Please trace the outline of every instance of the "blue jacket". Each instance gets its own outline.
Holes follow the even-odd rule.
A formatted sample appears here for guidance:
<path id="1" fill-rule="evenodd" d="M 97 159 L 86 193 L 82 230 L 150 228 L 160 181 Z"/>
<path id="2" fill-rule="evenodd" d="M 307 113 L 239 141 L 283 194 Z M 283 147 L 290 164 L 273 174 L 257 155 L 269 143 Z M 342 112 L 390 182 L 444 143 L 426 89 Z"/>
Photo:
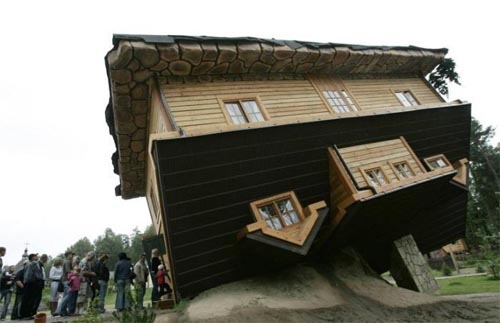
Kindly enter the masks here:
<path id="1" fill-rule="evenodd" d="M 122 259 L 117 262 L 115 267 L 114 278 L 115 283 L 119 280 L 129 280 L 131 275 L 132 267 L 130 260 L 126 259 Z"/>

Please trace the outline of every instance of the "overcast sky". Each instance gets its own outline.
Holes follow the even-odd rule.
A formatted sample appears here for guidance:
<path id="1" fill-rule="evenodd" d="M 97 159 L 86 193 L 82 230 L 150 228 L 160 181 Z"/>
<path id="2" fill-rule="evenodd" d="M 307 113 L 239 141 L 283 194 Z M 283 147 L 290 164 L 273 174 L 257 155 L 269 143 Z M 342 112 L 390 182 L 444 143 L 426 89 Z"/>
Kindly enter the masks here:
<path id="1" fill-rule="evenodd" d="M 18 261 L 27 242 L 30 251 L 56 255 L 85 235 L 92 241 L 108 227 L 119 233 L 131 233 L 136 226 L 142 230 L 151 222 L 145 199 L 124 200 L 114 196 L 114 188 L 118 183 L 118 177 L 113 174 L 110 157 L 115 148 L 104 119 L 104 110 L 109 98 L 104 56 L 112 48 L 112 33 L 231 36 L 241 36 L 374 45 L 413 45 L 432 48 L 448 47 L 450 56 L 456 60 L 463 86 L 451 88 L 450 100 L 457 98 L 473 102 L 473 115 L 486 125 L 499 126 L 499 109 L 497 101 L 500 45 L 495 36 L 500 28 L 498 12 L 494 1 L 483 1 L 480 6 L 471 2 L 447 1 L 423 1 L 413 2 L 395 1 L 199 1 L 106 1 L 94 5 L 87 1 L 3 1 L 0 5 L 0 167 L 0 245 L 8 248 L 3 264 L 12 264 Z"/>

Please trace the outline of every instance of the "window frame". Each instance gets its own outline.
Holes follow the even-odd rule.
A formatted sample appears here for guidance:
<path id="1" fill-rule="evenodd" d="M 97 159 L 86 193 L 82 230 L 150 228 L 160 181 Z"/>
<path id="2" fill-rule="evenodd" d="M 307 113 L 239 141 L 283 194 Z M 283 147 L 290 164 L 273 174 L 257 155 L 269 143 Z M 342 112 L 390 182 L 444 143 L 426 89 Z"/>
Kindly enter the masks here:
<path id="1" fill-rule="evenodd" d="M 268 121 L 270 117 L 260 99 L 257 95 L 249 95 L 243 96 L 239 95 L 235 95 L 231 96 L 226 96 L 216 97 L 222 110 L 225 118 L 228 125 L 239 126 L 253 124 Z M 247 113 L 243 107 L 243 101 L 255 101 L 256 104 L 260 112 L 264 119 L 265 120 L 253 122 L 249 120 Z M 235 124 L 232 119 L 230 114 L 225 105 L 229 103 L 237 103 L 243 115 L 247 122 L 245 123 Z"/>
<path id="2" fill-rule="evenodd" d="M 399 180 L 404 180 L 416 176 L 416 172 L 415 171 L 408 160 L 405 159 L 403 160 L 392 161 L 388 162 L 392 169 L 395 175 L 398 179 Z M 399 172 L 396 166 L 399 164 L 402 164 L 405 163 L 410 171 L 412 175 L 408 177 L 402 177 Z"/>
<path id="3" fill-rule="evenodd" d="M 316 91 L 321 100 L 330 114 L 336 115 L 348 113 L 355 113 L 359 112 L 363 110 L 362 108 L 353 95 L 342 79 L 334 77 L 330 77 L 310 76 L 309 81 Z M 324 94 L 325 91 L 337 91 L 340 95 L 342 99 L 348 107 L 350 111 L 346 112 L 342 112 L 338 113 L 334 109 L 330 104 Z M 346 99 L 342 92 L 346 92 L 353 104 L 357 111 L 352 111 L 351 105 Z"/>
<path id="4" fill-rule="evenodd" d="M 408 108 L 417 106 L 421 105 L 420 101 L 417 98 L 413 92 L 413 91 L 407 88 L 405 89 L 391 89 L 392 94 L 393 93 L 397 100 L 404 108 Z M 415 102 L 416 102 L 416 105 L 411 104 L 410 106 L 405 106 L 401 101 L 397 95 L 397 93 L 403 93 L 403 96 L 405 92 L 411 93 L 410 94 Z"/>
<path id="5" fill-rule="evenodd" d="M 436 169 L 442 169 L 440 168 L 450 167 L 451 165 L 450 161 L 448 160 L 444 154 L 440 154 L 436 155 L 424 158 L 424 162 L 429 170 L 432 171 Z M 433 168 L 430 164 L 432 162 L 438 159 L 442 159 L 445 163 L 446 165 L 442 167 Z"/>
<path id="6" fill-rule="evenodd" d="M 387 175 L 383 169 L 382 165 L 376 165 L 378 166 L 374 166 L 360 167 L 360 171 L 366 182 L 368 186 L 376 188 L 382 187 L 383 185 L 387 185 L 391 183 L 388 176 Z M 384 184 L 380 184 L 380 182 L 377 177 L 377 183 L 378 181 L 379 185 L 373 186 L 369 178 L 368 173 L 369 171 L 376 170 L 374 169 L 379 169 L 386 183 Z"/>
<path id="7" fill-rule="evenodd" d="M 262 223 L 266 228 L 277 231 L 285 231 L 288 229 L 302 224 L 305 219 L 302 207 L 295 194 L 293 191 L 289 191 L 272 196 L 262 199 L 254 201 L 250 203 L 250 207 L 256 221 Z M 285 225 L 284 222 L 283 216 L 276 205 L 278 201 L 289 199 L 293 206 L 295 212 L 299 218 L 299 222 L 289 225 Z M 282 227 L 281 229 L 275 229 L 268 226 L 265 219 L 261 217 L 259 210 L 262 207 L 272 203 L 277 213 L 281 223 Z"/>

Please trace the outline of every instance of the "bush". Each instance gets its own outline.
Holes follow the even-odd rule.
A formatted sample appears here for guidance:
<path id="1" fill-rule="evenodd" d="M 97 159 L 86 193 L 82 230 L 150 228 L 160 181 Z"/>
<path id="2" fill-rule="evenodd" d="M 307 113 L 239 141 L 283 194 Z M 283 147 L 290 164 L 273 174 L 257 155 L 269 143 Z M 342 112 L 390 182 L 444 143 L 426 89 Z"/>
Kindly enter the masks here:
<path id="1" fill-rule="evenodd" d="M 485 271 L 484 267 L 480 264 L 478 265 L 477 265 L 476 269 L 476 273 L 484 273 Z"/>
<path id="2" fill-rule="evenodd" d="M 446 265 L 446 263 L 443 263 L 441 270 L 444 276 L 451 276 L 452 274 L 452 272 L 451 268 Z"/>
<path id="3" fill-rule="evenodd" d="M 493 261 L 489 261 L 488 264 L 488 270 L 493 279 L 500 279 L 500 265 L 496 262 Z"/>
<path id="4" fill-rule="evenodd" d="M 112 314 L 115 319 L 122 323 L 133 323 L 137 322 L 146 323 L 153 323 L 156 318 L 156 314 L 151 306 L 148 303 L 148 307 L 142 308 L 137 304 L 136 300 L 133 296 L 131 291 L 129 290 L 126 296 L 129 300 L 130 304 L 130 308 L 119 312 L 114 310 Z"/>

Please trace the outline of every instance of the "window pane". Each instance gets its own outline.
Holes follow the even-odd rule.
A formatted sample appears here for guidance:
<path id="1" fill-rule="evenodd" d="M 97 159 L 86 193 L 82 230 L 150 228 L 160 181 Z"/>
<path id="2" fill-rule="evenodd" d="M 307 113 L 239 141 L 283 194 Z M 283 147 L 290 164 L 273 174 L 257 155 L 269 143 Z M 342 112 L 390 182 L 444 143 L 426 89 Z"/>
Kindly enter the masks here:
<path id="1" fill-rule="evenodd" d="M 286 214 L 284 214 L 283 217 L 284 221 L 286 226 L 292 225 L 293 223 L 292 219 L 291 219 L 290 215 Z"/>
<path id="2" fill-rule="evenodd" d="M 244 101 L 243 104 L 243 108 L 245 111 L 247 115 L 250 122 L 256 122 L 263 121 L 265 120 L 256 102 L 257 101 L 250 100 L 248 101 Z"/>
<path id="3" fill-rule="evenodd" d="M 295 211 L 291 211 L 289 214 L 289 215 L 291 219 L 294 224 L 300 222 L 300 220 L 296 212 Z"/>
<path id="4" fill-rule="evenodd" d="M 380 184 L 386 184 L 386 181 L 384 176 L 381 170 L 376 168 L 375 173 Z"/>
<path id="5" fill-rule="evenodd" d="M 231 103 L 226 103 L 225 105 L 233 123 L 237 125 L 247 123 L 247 121 L 244 116 L 240 106 L 239 103 L 233 103 L 235 102 Z"/>
<path id="6" fill-rule="evenodd" d="M 411 103 L 410 103 L 402 92 L 396 92 L 396 95 L 399 100 L 404 107 L 408 107 L 411 106 Z"/>
<path id="7" fill-rule="evenodd" d="M 418 105 L 418 104 L 415 99 L 411 93 L 412 92 L 406 91 L 405 90 L 404 95 L 408 101 L 412 106 L 414 106 Z"/>

